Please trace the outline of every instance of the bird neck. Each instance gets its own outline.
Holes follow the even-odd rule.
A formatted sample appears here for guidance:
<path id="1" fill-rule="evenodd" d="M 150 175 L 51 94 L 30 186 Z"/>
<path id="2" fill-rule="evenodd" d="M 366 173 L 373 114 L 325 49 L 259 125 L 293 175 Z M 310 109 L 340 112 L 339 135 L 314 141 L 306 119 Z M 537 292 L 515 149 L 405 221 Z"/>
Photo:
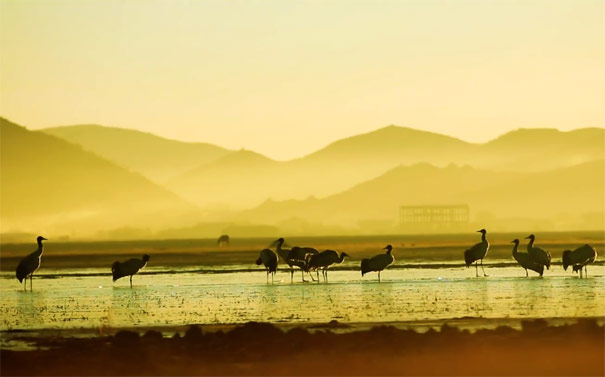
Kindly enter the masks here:
<path id="1" fill-rule="evenodd" d="M 481 238 L 482 242 L 486 242 L 486 234 L 484 233 L 482 233 L 482 237 Z"/>
<path id="2" fill-rule="evenodd" d="M 345 257 L 344 254 L 341 254 L 339 259 L 338 262 L 339 264 L 343 262 Z"/>
<path id="3" fill-rule="evenodd" d="M 37 248 L 36 253 L 38 256 L 42 255 L 43 249 L 43 245 L 41 240 L 39 241 L 38 242 L 38 250 Z"/>
<path id="4" fill-rule="evenodd" d="M 528 249 L 534 248 L 533 247 L 534 241 L 533 237 L 532 240 L 531 238 L 528 244 Z"/>
<path id="5" fill-rule="evenodd" d="M 513 257 L 514 256 L 518 255 L 518 244 L 514 244 L 512 252 Z"/>

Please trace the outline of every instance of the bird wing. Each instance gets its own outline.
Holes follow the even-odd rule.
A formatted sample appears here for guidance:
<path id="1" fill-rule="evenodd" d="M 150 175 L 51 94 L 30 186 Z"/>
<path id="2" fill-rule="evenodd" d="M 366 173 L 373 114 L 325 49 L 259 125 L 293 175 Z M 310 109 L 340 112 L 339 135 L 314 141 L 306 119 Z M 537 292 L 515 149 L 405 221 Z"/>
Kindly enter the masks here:
<path id="1" fill-rule="evenodd" d="M 40 264 L 40 259 L 36 250 L 22 259 L 18 265 L 16 271 L 16 276 L 19 280 L 21 282 L 23 278 L 24 278 L 34 272 L 39 268 Z"/>

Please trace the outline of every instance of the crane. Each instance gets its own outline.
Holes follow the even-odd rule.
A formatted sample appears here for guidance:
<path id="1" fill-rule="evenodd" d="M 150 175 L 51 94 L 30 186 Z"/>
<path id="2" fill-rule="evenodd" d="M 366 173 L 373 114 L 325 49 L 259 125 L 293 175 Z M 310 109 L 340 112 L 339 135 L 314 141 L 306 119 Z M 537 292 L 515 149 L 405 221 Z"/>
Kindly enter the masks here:
<path id="1" fill-rule="evenodd" d="M 478 277 L 478 270 L 477 261 L 481 260 L 481 265 L 484 276 L 489 276 L 485 273 L 482 261 L 487 254 L 490 245 L 486 238 L 487 230 L 483 229 L 476 231 L 482 234 L 481 241 L 465 251 L 464 256 L 467 269 L 474 261 L 476 268 L 476 277 Z"/>
<path id="2" fill-rule="evenodd" d="M 20 283 L 24 280 L 24 289 L 26 292 L 26 287 L 27 277 L 31 278 L 30 279 L 30 291 L 33 291 L 33 287 L 32 283 L 33 279 L 33 275 L 37 270 L 40 266 L 41 262 L 41 258 L 43 251 L 43 246 L 42 241 L 47 239 L 41 236 L 37 236 L 37 249 L 22 259 L 18 265 L 16 269 L 16 276 Z"/>
<path id="3" fill-rule="evenodd" d="M 581 279 L 582 277 L 582 270 L 584 267 L 585 273 L 585 277 L 587 277 L 587 264 L 592 263 L 595 261 L 598 255 L 595 248 L 587 244 L 586 244 L 572 251 L 570 250 L 565 250 L 562 255 L 563 265 L 565 271 L 571 264 L 573 267 L 573 272 L 579 272 Z"/>
<path id="4" fill-rule="evenodd" d="M 512 254 L 513 258 L 517 261 L 519 265 L 525 269 L 526 273 L 526 277 L 528 277 L 528 269 L 537 272 L 541 277 L 543 274 L 544 266 L 540 264 L 535 262 L 531 256 L 527 253 L 518 253 L 519 239 L 515 239 L 510 243 L 514 243 Z"/>
<path id="5" fill-rule="evenodd" d="M 114 282 L 120 278 L 127 276 L 130 276 L 130 286 L 132 289 L 132 278 L 134 274 L 138 273 L 139 270 L 145 267 L 150 258 L 148 254 L 144 254 L 141 259 L 133 258 L 126 261 L 122 262 L 117 261 L 113 263 L 112 268 L 112 273 Z"/>
<path id="6" fill-rule="evenodd" d="M 534 233 L 525 238 L 530 240 L 527 246 L 527 250 L 534 260 L 536 262 L 544 266 L 549 270 L 551 263 L 551 256 L 549 252 L 541 248 L 534 246 L 535 237 Z"/>
<path id="7" fill-rule="evenodd" d="M 361 270 L 362 276 L 369 272 L 378 271 L 378 280 L 380 283 L 380 272 L 393 263 L 395 259 L 392 254 L 392 247 L 390 244 L 383 248 L 383 250 L 387 250 L 387 252 L 383 254 L 379 254 L 371 258 L 364 258 L 361 262 Z"/>
<path id="8" fill-rule="evenodd" d="M 259 265 L 263 264 L 266 269 L 267 277 L 267 284 L 268 280 L 269 274 L 271 274 L 273 284 L 275 274 L 277 269 L 278 262 L 278 258 L 277 254 L 270 249 L 263 249 L 260 253 L 260 257 L 256 260 L 256 264 Z"/>
<path id="9" fill-rule="evenodd" d="M 328 269 L 331 265 L 335 264 L 339 264 L 343 262 L 345 257 L 349 257 L 348 253 L 342 252 L 339 257 L 337 252 L 333 250 L 325 250 L 317 254 L 307 254 L 308 262 L 308 269 L 316 269 L 318 282 L 319 282 L 319 269 L 321 269 L 324 277 L 324 281 L 328 282 L 327 281 L 327 275 Z"/>

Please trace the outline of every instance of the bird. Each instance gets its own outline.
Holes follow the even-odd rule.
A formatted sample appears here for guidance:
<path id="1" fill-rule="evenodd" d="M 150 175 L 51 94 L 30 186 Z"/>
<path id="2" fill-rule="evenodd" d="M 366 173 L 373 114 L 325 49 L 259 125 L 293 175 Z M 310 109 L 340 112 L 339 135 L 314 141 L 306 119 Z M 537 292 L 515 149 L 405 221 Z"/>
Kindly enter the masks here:
<path id="1" fill-rule="evenodd" d="M 133 275 L 137 273 L 141 269 L 145 267 L 150 258 L 148 254 L 144 254 L 141 259 L 133 258 L 126 261 L 122 262 L 117 261 L 113 263 L 112 268 L 112 273 L 114 282 L 120 278 L 127 276 L 130 276 L 130 286 L 132 289 L 132 279 Z"/>
<path id="2" fill-rule="evenodd" d="M 530 234 L 530 235 L 524 239 L 530 239 L 530 240 L 527 246 L 527 250 L 529 254 L 535 262 L 545 266 L 549 270 L 551 263 L 551 256 L 549 252 L 543 249 L 533 246 L 534 244 L 535 238 L 534 234 Z"/>
<path id="3" fill-rule="evenodd" d="M 221 247 L 228 246 L 229 246 L 230 242 L 230 238 L 229 235 L 225 234 L 224 234 L 220 236 L 217 241 L 217 246 Z"/>
<path id="4" fill-rule="evenodd" d="M 469 249 L 464 252 L 465 261 L 467 269 L 474 261 L 476 269 L 476 277 L 478 277 L 478 270 L 477 261 L 480 260 L 482 269 L 484 276 L 489 276 L 485 273 L 482 261 L 483 261 L 488 252 L 490 245 L 486 238 L 487 231 L 484 229 L 476 231 L 482 233 L 481 242 L 476 244 Z"/>
<path id="5" fill-rule="evenodd" d="M 328 268 L 333 264 L 339 264 L 343 262 L 345 257 L 349 257 L 348 253 L 342 252 L 339 257 L 337 252 L 333 250 L 325 250 L 317 254 L 307 254 L 308 260 L 308 268 L 317 270 L 317 278 L 319 283 L 319 269 L 322 269 L 322 274 L 324 277 L 324 281 L 328 282 L 327 281 L 327 276 Z"/>
<path id="6" fill-rule="evenodd" d="M 41 262 L 41 258 L 43 251 L 43 246 L 42 241 L 47 239 L 41 236 L 37 236 L 37 242 L 38 248 L 34 251 L 22 259 L 18 265 L 16 269 L 16 276 L 20 283 L 24 280 L 24 289 L 26 292 L 26 287 L 27 277 L 31 278 L 30 279 L 30 291 L 33 291 L 33 287 L 32 283 L 33 279 L 33 275 L 40 266 Z"/>
<path id="7" fill-rule="evenodd" d="M 573 271 L 574 273 L 579 271 L 581 278 L 582 276 L 582 270 L 584 267 L 585 273 L 585 277 L 587 277 L 587 264 L 592 263 L 595 261 L 598 255 L 595 248 L 587 244 L 586 244 L 572 251 L 570 250 L 565 250 L 562 255 L 563 265 L 565 271 L 571 264 L 573 267 Z"/>
<path id="8" fill-rule="evenodd" d="M 285 241 L 284 238 L 280 238 L 273 242 L 276 246 L 276 251 L 280 258 L 281 258 L 290 266 L 291 278 L 291 282 L 293 282 L 294 266 L 301 268 L 302 282 L 307 282 L 304 278 L 304 272 L 308 272 L 307 263 L 305 258 L 306 252 L 304 250 L 308 248 L 293 247 L 292 249 L 282 248 Z"/>
<path id="9" fill-rule="evenodd" d="M 382 249 L 388 251 L 386 253 L 377 255 L 371 258 L 366 258 L 362 259 L 361 264 L 361 270 L 362 276 L 369 272 L 378 271 L 378 280 L 380 283 L 380 272 L 393 263 L 395 259 L 391 253 L 392 251 L 392 247 L 390 244 Z"/>
<path id="10" fill-rule="evenodd" d="M 541 277 L 543 274 L 544 266 L 540 264 L 535 262 L 531 256 L 527 253 L 519 253 L 518 251 L 519 239 L 515 239 L 510 242 L 515 244 L 513 247 L 512 254 L 513 258 L 517 261 L 519 265 L 525 269 L 526 273 L 526 277 L 528 277 L 528 269 L 537 272 Z"/>
<path id="11" fill-rule="evenodd" d="M 275 273 L 276 273 L 278 262 L 278 258 L 277 254 L 270 249 L 263 249 L 260 253 L 260 257 L 256 260 L 256 264 L 259 265 L 263 264 L 266 269 L 267 275 L 267 282 L 268 284 L 268 279 L 270 273 L 272 277 L 272 284 L 273 282 Z"/>

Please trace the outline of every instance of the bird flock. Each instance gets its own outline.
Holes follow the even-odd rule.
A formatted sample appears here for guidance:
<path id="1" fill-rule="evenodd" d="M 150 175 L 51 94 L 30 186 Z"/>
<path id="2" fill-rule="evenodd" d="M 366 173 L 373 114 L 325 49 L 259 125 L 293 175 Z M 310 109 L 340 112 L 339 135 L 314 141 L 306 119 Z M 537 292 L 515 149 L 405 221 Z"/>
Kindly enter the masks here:
<path id="1" fill-rule="evenodd" d="M 334 250 L 325 250 L 320 253 L 316 248 L 295 246 L 286 249 L 284 238 L 279 238 L 271 244 L 275 249 L 268 248 L 262 249 L 256 262 L 257 266 L 263 265 L 266 271 L 266 282 L 269 283 L 269 275 L 273 284 L 279 261 L 283 260 L 289 267 L 291 280 L 293 283 L 295 267 L 301 271 L 302 282 L 306 282 L 305 274 L 309 275 L 312 281 L 320 282 L 320 271 L 324 281 L 328 283 L 328 271 L 331 266 L 342 263 L 349 255 L 345 252 L 338 252 Z M 528 270 L 534 271 L 543 277 L 544 269 L 551 269 L 551 255 L 547 250 L 535 246 L 535 235 L 531 234 L 524 238 L 529 239 L 527 246 L 527 252 L 519 252 L 519 239 L 512 240 L 513 245 L 512 256 L 525 271 L 528 278 Z M 580 277 L 588 277 L 587 265 L 594 262 L 597 257 L 596 248 L 586 244 L 574 250 L 565 250 L 562 255 L 563 267 L 565 271 L 571 266 L 574 273 L 579 272 Z M 22 259 L 16 269 L 16 276 L 20 283 L 24 283 L 24 290 L 27 290 L 27 277 L 30 281 L 30 290 L 33 290 L 33 275 L 40 268 L 43 249 L 43 241 L 48 239 L 38 235 L 37 240 L 37 249 Z M 368 258 L 362 259 L 360 267 L 362 278 L 366 273 L 377 272 L 379 283 L 381 279 L 381 272 L 394 263 L 395 259 L 392 253 L 393 247 L 389 244 L 382 249 L 387 251 Z M 484 276 L 488 276 L 485 272 L 483 261 L 487 254 L 490 246 L 485 228 L 477 231 L 481 234 L 481 241 L 465 251 L 464 256 L 465 264 L 468 269 L 474 262 L 476 270 L 476 277 L 479 277 L 478 267 L 480 264 Z M 132 289 L 132 277 L 147 265 L 151 257 L 146 254 L 140 259 L 134 258 L 121 262 L 117 261 L 112 264 L 111 269 L 113 282 L 128 275 Z"/>

